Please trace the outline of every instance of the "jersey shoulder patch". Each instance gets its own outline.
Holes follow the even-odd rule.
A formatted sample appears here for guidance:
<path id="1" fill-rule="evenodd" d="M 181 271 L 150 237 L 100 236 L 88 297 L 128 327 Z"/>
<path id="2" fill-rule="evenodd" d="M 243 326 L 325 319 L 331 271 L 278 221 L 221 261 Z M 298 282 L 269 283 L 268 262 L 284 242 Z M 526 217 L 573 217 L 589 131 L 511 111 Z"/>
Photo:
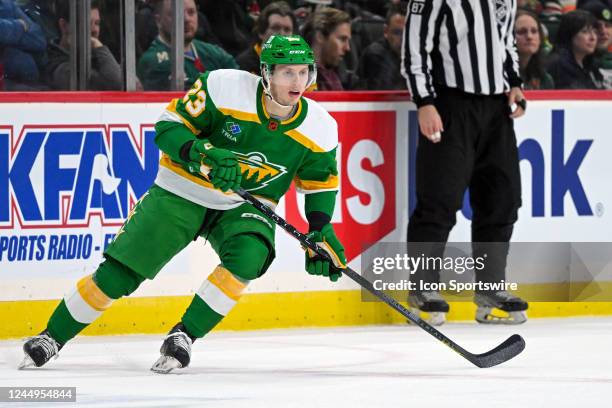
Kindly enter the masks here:
<path id="1" fill-rule="evenodd" d="M 308 105 L 308 111 L 305 119 L 295 130 L 310 140 L 316 145 L 317 149 L 327 152 L 333 150 L 338 145 L 338 128 L 336 120 L 319 104 L 315 101 L 306 97 L 304 99 Z"/>
<path id="2" fill-rule="evenodd" d="M 209 96 L 219 111 L 232 111 L 253 114 L 257 113 L 256 99 L 258 85 L 260 77 L 245 71 L 230 69 L 222 69 L 213 71 L 208 75 L 207 86 Z"/>

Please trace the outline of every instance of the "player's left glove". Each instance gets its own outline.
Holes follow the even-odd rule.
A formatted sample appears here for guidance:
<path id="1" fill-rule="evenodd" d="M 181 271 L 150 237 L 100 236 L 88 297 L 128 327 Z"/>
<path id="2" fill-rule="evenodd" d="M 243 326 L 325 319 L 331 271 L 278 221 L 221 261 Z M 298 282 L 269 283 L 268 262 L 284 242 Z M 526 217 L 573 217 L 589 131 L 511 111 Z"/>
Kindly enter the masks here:
<path id="1" fill-rule="evenodd" d="M 230 190 L 236 190 L 240 188 L 242 173 L 236 156 L 229 150 L 220 148 L 216 148 L 205 139 L 201 139 L 194 142 L 191 146 L 189 153 L 189 157 L 191 161 L 188 165 L 191 172 L 199 173 L 201 164 L 210 169 L 207 176 L 215 188 L 221 189 L 224 192 Z"/>
<path id="2" fill-rule="evenodd" d="M 315 253 L 310 249 L 306 249 L 306 260 L 305 265 L 306 269 L 309 274 L 327 276 L 333 282 L 337 281 L 342 275 L 341 270 L 346 268 L 346 259 L 344 253 L 344 248 L 338 239 L 331 224 L 325 224 L 320 231 L 312 231 L 307 236 L 325 251 L 330 257 L 332 262 Z"/>

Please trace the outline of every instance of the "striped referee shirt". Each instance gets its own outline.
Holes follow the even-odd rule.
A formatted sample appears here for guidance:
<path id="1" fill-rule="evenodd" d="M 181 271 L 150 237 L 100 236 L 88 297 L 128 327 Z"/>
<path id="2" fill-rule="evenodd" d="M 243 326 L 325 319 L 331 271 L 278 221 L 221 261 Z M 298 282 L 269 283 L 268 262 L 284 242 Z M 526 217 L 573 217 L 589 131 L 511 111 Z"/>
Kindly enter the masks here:
<path id="1" fill-rule="evenodd" d="M 406 77 L 410 91 L 417 106 L 432 104 L 436 95 L 434 84 L 461 90 L 468 93 L 487 95 L 500 94 L 507 91 L 512 87 L 521 85 L 517 53 L 513 31 L 517 7 L 516 0 L 412 0 L 408 8 L 402 53 L 402 74 Z"/>

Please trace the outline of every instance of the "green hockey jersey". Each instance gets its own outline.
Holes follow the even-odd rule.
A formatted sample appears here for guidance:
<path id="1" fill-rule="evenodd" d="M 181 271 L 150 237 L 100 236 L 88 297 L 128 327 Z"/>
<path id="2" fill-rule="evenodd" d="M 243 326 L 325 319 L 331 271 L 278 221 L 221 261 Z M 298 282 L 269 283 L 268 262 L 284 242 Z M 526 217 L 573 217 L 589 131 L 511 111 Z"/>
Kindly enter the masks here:
<path id="1" fill-rule="evenodd" d="M 269 116 L 263 102 L 265 97 L 260 77 L 244 71 L 226 69 L 213 71 L 201 76 L 183 98 L 173 100 L 159 119 L 157 129 L 172 122 L 182 125 L 169 127 L 170 136 L 185 139 L 186 128 L 194 135 L 186 137 L 206 138 L 216 147 L 230 150 L 237 156 L 243 174 L 242 187 L 273 208 L 294 181 L 298 192 L 308 193 L 338 190 L 338 175 L 336 159 L 337 140 L 337 122 L 315 101 L 302 97 L 293 116 L 287 120 L 279 121 Z M 155 183 L 166 190 L 206 207 L 221 210 L 234 208 L 245 202 L 236 194 L 215 189 L 203 175 L 190 173 L 184 163 L 178 162 L 165 153 L 161 157 L 159 170 Z"/>

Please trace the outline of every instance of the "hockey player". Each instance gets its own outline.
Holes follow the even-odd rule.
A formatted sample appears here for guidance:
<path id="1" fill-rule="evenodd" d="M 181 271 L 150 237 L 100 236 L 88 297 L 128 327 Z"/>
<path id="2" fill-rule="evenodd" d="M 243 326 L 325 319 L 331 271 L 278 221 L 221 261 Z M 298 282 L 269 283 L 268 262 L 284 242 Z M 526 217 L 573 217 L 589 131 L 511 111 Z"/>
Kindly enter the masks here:
<path id="1" fill-rule="evenodd" d="M 317 77 L 313 52 L 300 36 L 273 36 L 264 44 L 261 56 L 261 77 L 239 70 L 218 70 L 202 75 L 184 97 L 171 102 L 156 123 L 156 142 L 162 152 L 159 171 L 154 184 L 140 200 L 105 252 L 105 259 L 94 273 L 80 280 L 54 311 L 45 330 L 24 343 L 25 357 L 21 367 L 41 366 L 54 357 L 65 344 L 98 317 L 115 300 L 133 293 L 145 279 L 153 279 L 163 266 L 194 239 L 205 236 L 222 261 L 203 283 L 179 322 L 171 330 L 162 344 L 161 355 L 151 370 L 162 373 L 189 366 L 192 342 L 205 335 L 223 319 L 237 302 L 249 282 L 263 275 L 274 258 L 274 222 L 231 191 L 241 186 L 273 208 L 294 181 L 298 191 L 305 193 L 305 210 L 309 225 L 309 236 L 330 254 L 334 264 L 306 252 L 306 269 L 311 274 L 328 276 L 333 282 L 338 279 L 346 263 L 343 248 L 330 225 L 338 186 L 338 175 L 336 159 L 337 123 L 318 103 L 301 96 Z M 206 176 L 200 172 L 202 166 L 210 170 Z"/>

